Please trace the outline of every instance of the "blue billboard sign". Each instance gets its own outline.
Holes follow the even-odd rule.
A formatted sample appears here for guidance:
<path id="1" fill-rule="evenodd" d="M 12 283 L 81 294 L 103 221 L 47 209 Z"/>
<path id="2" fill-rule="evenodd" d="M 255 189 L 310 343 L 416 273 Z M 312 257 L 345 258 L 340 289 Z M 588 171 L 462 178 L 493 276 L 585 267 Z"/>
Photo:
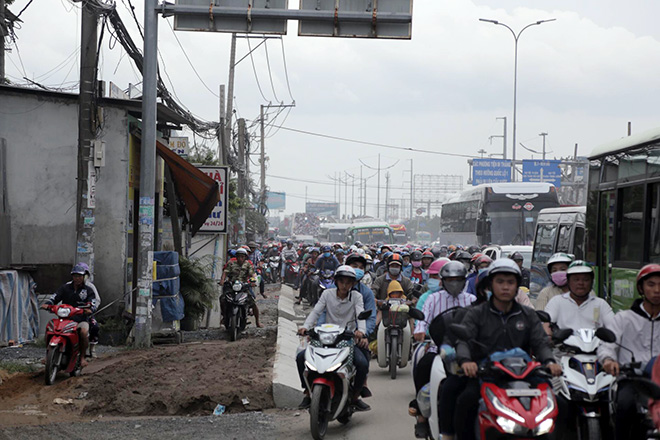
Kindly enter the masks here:
<path id="1" fill-rule="evenodd" d="M 472 184 L 476 186 L 476 185 L 488 183 L 492 183 L 511 182 L 511 160 L 487 159 L 473 159 L 472 174 Z"/>
<path id="2" fill-rule="evenodd" d="M 266 191 L 267 198 L 266 199 L 267 208 L 270 210 L 284 210 L 286 206 L 286 196 L 284 192 L 278 192 Z"/>
<path id="3" fill-rule="evenodd" d="M 523 160 L 523 182 L 544 182 L 551 183 L 556 187 L 561 187 L 561 170 L 559 166 L 561 162 L 560 160 Z"/>

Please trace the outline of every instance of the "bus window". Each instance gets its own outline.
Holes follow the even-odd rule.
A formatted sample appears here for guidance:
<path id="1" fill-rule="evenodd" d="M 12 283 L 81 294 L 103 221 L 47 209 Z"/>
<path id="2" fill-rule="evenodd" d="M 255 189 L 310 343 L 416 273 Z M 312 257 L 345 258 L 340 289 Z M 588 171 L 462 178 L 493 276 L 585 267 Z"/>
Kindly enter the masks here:
<path id="1" fill-rule="evenodd" d="M 642 254 L 644 240 L 643 235 L 644 185 L 637 185 L 630 187 L 626 187 L 619 190 L 619 198 L 620 206 L 618 228 L 616 252 L 617 260 L 622 261 L 639 262 Z"/>
<path id="2" fill-rule="evenodd" d="M 573 254 L 576 260 L 583 260 L 584 258 L 585 233 L 585 229 L 581 226 L 577 226 L 575 230 L 573 250 Z"/>
<path id="3" fill-rule="evenodd" d="M 557 227 L 555 224 L 542 224 L 538 226 L 534 243 L 534 250 L 533 261 L 540 263 L 545 264 L 549 258 L 553 253 Z"/>
<path id="4" fill-rule="evenodd" d="M 563 224 L 559 227 L 557 244 L 556 248 L 554 252 L 559 252 L 570 253 L 570 243 L 571 239 L 572 225 Z"/>
<path id="5" fill-rule="evenodd" d="M 649 261 L 653 263 L 660 263 L 660 211 L 659 213 L 660 205 L 660 184 L 655 183 L 651 187 L 651 204 L 650 214 L 651 218 L 650 233 L 650 238 Z"/>

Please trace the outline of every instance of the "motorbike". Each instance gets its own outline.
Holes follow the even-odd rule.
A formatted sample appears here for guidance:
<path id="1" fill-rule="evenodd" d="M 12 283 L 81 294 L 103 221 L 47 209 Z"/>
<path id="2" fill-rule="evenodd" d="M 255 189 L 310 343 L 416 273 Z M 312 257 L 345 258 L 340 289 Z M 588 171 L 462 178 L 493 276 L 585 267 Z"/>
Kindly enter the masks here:
<path id="1" fill-rule="evenodd" d="M 249 284 L 237 280 L 233 283 L 228 281 L 224 283 L 223 294 L 225 303 L 224 312 L 224 323 L 225 327 L 229 333 L 231 341 L 236 341 L 238 337 L 238 333 L 244 330 L 247 324 L 247 320 L 249 296 Z"/>
<path id="2" fill-rule="evenodd" d="M 424 319 L 424 314 L 419 310 L 409 306 L 404 299 L 390 298 L 380 307 L 382 315 L 382 321 L 377 333 L 378 355 L 378 365 L 382 368 L 389 368 L 390 377 L 394 380 L 397 375 L 397 367 L 404 368 L 407 364 L 410 355 L 412 335 L 409 321 L 411 316 L 414 319 Z"/>
<path id="3" fill-rule="evenodd" d="M 307 331 L 306 335 L 311 339 L 305 351 L 305 368 L 303 376 L 311 397 L 310 416 L 310 428 L 312 436 L 315 440 L 320 440 L 324 438 L 330 421 L 336 420 L 343 424 L 348 423 L 352 416 L 353 410 L 349 401 L 351 394 L 356 370 L 352 361 L 354 348 L 354 332 L 334 324 L 323 324 Z M 371 314 L 371 310 L 366 310 L 359 314 L 357 319 L 365 321 Z"/>
<path id="4" fill-rule="evenodd" d="M 265 272 L 266 273 L 265 282 L 270 283 L 277 283 L 280 279 L 280 256 L 273 256 L 269 257 Z"/>
<path id="5" fill-rule="evenodd" d="M 535 384 L 531 380 L 541 378 L 550 379 L 551 375 L 544 368 L 541 363 L 531 359 L 528 354 L 518 349 L 491 354 L 489 361 L 479 368 L 478 375 L 482 382 L 480 390 L 481 396 L 475 430 L 479 433 L 481 439 L 498 438 L 524 439 L 543 438 L 555 430 L 558 408 L 552 387 L 546 382 Z M 466 327 L 460 324 L 451 324 L 450 328 L 460 339 L 478 344 L 469 333 Z M 544 322 L 549 322 L 549 316 L 544 312 L 537 312 Z"/>
<path id="6" fill-rule="evenodd" d="M 84 353 L 80 353 L 79 335 L 77 331 L 77 327 L 78 323 L 72 318 L 84 315 L 84 310 L 90 307 L 75 307 L 65 304 L 60 305 L 48 305 L 47 310 L 57 315 L 57 318 L 53 318 L 47 325 L 46 330 L 46 344 L 47 348 L 45 372 L 45 381 L 46 385 L 51 385 L 55 382 L 58 371 L 63 371 L 68 373 L 72 376 L 79 376 L 82 371 L 81 360 Z"/>
<path id="7" fill-rule="evenodd" d="M 558 392 L 572 404 L 572 413 L 576 416 L 575 425 L 578 440 L 588 439 L 592 440 L 604 438 L 609 434 L 609 430 L 602 428 L 604 423 L 606 429 L 609 422 L 609 391 L 614 382 L 615 378 L 604 371 L 598 360 L 596 353 L 600 341 L 611 342 L 617 340 L 611 331 L 604 328 L 596 329 L 579 329 L 575 331 L 568 329 L 561 329 L 554 332 L 553 339 L 563 340 L 559 350 L 568 355 L 562 356 L 560 361 L 563 371 Z"/>
<path id="8" fill-rule="evenodd" d="M 299 275 L 300 270 L 300 266 L 298 262 L 291 260 L 286 260 L 286 268 L 284 276 L 285 276 L 284 283 L 290 285 L 295 285 L 297 279 Z"/>
<path id="9" fill-rule="evenodd" d="M 310 306 L 314 306 L 317 302 L 323 292 L 334 284 L 334 271 L 329 269 L 316 269 L 309 275 L 308 299 Z"/>

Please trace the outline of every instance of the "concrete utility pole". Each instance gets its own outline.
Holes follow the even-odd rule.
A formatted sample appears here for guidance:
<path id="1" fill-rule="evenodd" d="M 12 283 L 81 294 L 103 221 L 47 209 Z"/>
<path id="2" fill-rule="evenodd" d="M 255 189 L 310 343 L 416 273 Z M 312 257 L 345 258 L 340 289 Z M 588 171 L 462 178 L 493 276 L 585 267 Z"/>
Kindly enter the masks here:
<path id="1" fill-rule="evenodd" d="M 151 346 L 151 327 L 152 317 L 151 313 L 153 278 L 153 241 L 154 223 L 156 163 L 157 81 L 157 40 L 158 28 L 156 7 L 158 0 L 144 0 L 144 58 L 142 108 L 142 132 L 140 162 L 139 211 L 138 231 L 139 235 L 139 249 L 137 266 L 138 274 L 138 293 L 135 303 L 134 346 L 144 348 Z"/>
<path id="2" fill-rule="evenodd" d="M 0 84 L 5 84 L 5 35 L 4 31 L 5 25 L 5 0 L 0 0 Z"/>
<path id="3" fill-rule="evenodd" d="M 390 173 L 386 171 L 385 180 L 386 178 L 385 197 L 385 217 L 384 219 L 386 223 L 388 221 L 389 213 L 389 191 Z"/>
<path id="4" fill-rule="evenodd" d="M 546 137 L 548 134 L 547 132 L 543 132 L 538 135 L 543 137 L 543 142 L 542 157 L 544 161 L 546 158 Z"/>
<path id="5" fill-rule="evenodd" d="M 377 213 L 376 218 L 380 218 L 380 176 L 381 164 L 380 160 L 381 156 L 379 152 L 378 157 L 378 173 L 377 194 Z"/>
<path id="6" fill-rule="evenodd" d="M 226 141 L 226 132 L 225 128 L 226 124 L 225 103 L 225 84 L 219 86 L 219 103 L 220 125 L 219 129 L 217 133 L 218 143 L 218 159 L 220 165 L 225 165 L 227 162 L 227 151 L 226 146 L 228 145 Z"/>
<path id="7" fill-rule="evenodd" d="M 98 17 L 93 7 L 86 3 L 82 3 L 80 79 L 78 123 L 77 180 L 76 217 L 76 244 L 75 263 L 82 262 L 88 263 L 93 280 L 94 268 L 95 179 L 96 172 L 92 162 L 93 150 L 93 142 L 96 137 L 96 109 L 93 103 L 97 90 L 96 75 L 97 53 L 97 23 Z"/>
<path id="8" fill-rule="evenodd" d="M 238 132 L 239 162 L 240 170 L 238 174 L 238 185 L 239 197 L 244 203 L 246 199 L 246 190 L 247 180 L 246 171 L 247 167 L 246 164 L 245 141 L 245 120 L 241 117 L 238 121 Z M 241 206 L 239 217 L 239 224 L 238 243 L 243 245 L 246 241 L 246 237 L 245 208 Z"/>
<path id="9" fill-rule="evenodd" d="M 410 201 L 409 218 L 412 219 L 413 217 L 413 213 L 414 187 L 414 182 L 413 163 L 413 159 L 410 159 Z"/>
<path id="10" fill-rule="evenodd" d="M 264 105 L 260 105 L 260 149 L 261 181 L 261 202 L 265 204 L 266 192 L 266 186 L 265 179 L 266 175 L 265 158 L 265 134 L 264 111 Z"/>
<path id="11" fill-rule="evenodd" d="M 225 157 L 229 156 L 231 141 L 231 135 L 233 116 L 233 103 L 234 85 L 235 67 L 236 45 L 236 34 L 232 32 L 230 55 L 228 87 L 227 102 L 227 111 L 226 111 L 224 128 L 225 132 L 224 137 L 224 142 L 223 146 Z"/>
<path id="12" fill-rule="evenodd" d="M 507 117 L 497 117 L 496 120 L 503 120 L 503 136 L 502 134 L 503 140 L 503 160 L 507 160 Z"/>

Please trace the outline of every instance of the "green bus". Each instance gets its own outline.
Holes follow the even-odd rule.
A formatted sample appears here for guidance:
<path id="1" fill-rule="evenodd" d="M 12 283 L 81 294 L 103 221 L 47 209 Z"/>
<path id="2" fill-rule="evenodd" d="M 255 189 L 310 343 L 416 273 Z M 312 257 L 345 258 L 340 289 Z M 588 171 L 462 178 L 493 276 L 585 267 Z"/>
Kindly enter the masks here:
<path id="1" fill-rule="evenodd" d="M 370 244 L 385 243 L 390 244 L 394 243 L 394 237 L 392 229 L 388 223 L 380 221 L 367 221 L 351 224 L 346 231 L 346 238 L 345 243 L 350 245 L 358 241 L 362 242 L 364 244 Z"/>
<path id="2" fill-rule="evenodd" d="M 595 265 L 596 275 L 595 291 L 600 296 L 609 300 L 614 310 L 628 309 L 637 295 L 635 279 L 638 270 L 647 263 L 660 263 L 660 128 L 617 140 L 594 149 L 590 157 L 586 227 L 587 231 L 586 259 Z"/>

